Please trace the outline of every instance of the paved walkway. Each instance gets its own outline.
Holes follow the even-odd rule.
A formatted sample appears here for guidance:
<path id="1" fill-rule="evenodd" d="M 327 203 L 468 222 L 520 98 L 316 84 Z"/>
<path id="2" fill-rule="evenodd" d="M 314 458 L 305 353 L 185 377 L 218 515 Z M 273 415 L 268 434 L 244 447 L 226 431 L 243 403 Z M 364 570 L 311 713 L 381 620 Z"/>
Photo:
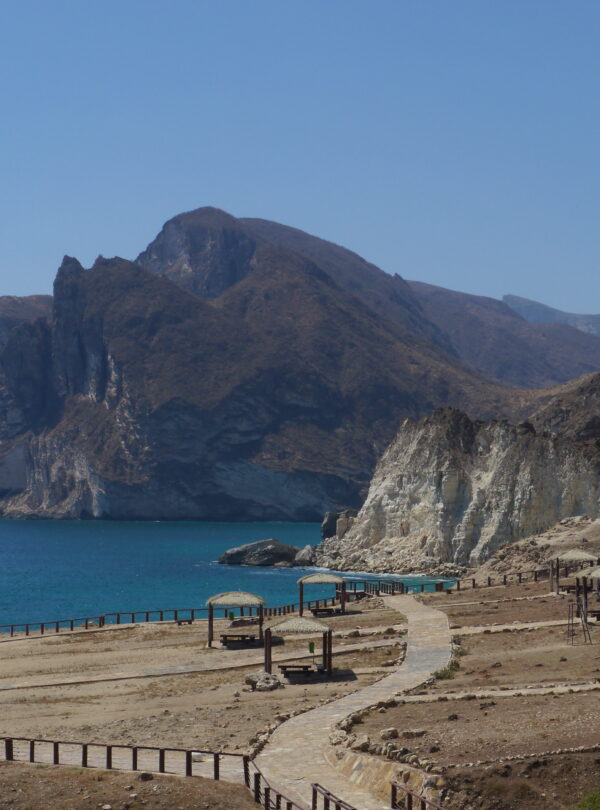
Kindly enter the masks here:
<path id="1" fill-rule="evenodd" d="M 448 665 L 451 652 L 451 637 L 446 614 L 419 602 L 411 595 L 384 597 L 386 606 L 403 613 L 408 621 L 407 650 L 403 665 L 392 674 L 365 688 L 325 705 L 288 720 L 275 731 L 266 747 L 256 760 L 260 769 L 273 787 L 302 806 L 311 807 L 311 784 L 317 782 L 340 798 L 361 810 L 382 810 L 387 806 L 370 793 L 351 783 L 326 760 L 325 753 L 329 746 L 329 735 L 334 725 L 350 714 L 397 695 L 422 683 L 435 671 Z"/>

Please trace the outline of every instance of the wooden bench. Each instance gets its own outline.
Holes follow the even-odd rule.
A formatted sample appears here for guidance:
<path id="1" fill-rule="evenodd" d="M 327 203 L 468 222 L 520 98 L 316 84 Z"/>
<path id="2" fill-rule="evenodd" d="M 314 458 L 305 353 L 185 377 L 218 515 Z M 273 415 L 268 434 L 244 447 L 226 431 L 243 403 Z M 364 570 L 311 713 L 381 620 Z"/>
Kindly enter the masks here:
<path id="1" fill-rule="evenodd" d="M 313 616 L 328 616 L 339 615 L 343 612 L 340 607 L 322 607 L 316 608 L 317 607 L 309 609 Z"/>
<path id="2" fill-rule="evenodd" d="M 245 643 L 255 643 L 257 638 L 255 634 L 245 633 L 224 633 L 220 635 L 220 640 L 223 645 L 226 646 L 230 643 L 234 642 Z"/>
<path id="3" fill-rule="evenodd" d="M 185 624 L 190 625 L 195 621 L 191 618 L 187 618 L 189 619 L 177 619 L 176 622 L 177 626 L 181 626 Z"/>
<path id="4" fill-rule="evenodd" d="M 292 664 L 280 664 L 279 669 L 285 677 L 289 674 L 303 674 L 307 677 L 311 676 L 315 670 L 312 665 Z"/>

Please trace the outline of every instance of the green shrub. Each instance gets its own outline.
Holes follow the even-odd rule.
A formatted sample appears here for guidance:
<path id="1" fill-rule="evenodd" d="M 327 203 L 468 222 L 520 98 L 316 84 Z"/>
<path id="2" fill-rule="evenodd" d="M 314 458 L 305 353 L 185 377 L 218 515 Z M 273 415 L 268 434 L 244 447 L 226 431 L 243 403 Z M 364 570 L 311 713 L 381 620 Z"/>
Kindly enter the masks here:
<path id="1" fill-rule="evenodd" d="M 600 791 L 594 791 L 583 796 L 580 800 L 578 804 L 573 806 L 572 810 L 600 810 Z"/>
<path id="2" fill-rule="evenodd" d="M 450 679 L 454 677 L 455 673 L 459 668 L 459 663 L 454 658 L 446 667 L 433 673 L 433 678 L 440 680 Z"/>

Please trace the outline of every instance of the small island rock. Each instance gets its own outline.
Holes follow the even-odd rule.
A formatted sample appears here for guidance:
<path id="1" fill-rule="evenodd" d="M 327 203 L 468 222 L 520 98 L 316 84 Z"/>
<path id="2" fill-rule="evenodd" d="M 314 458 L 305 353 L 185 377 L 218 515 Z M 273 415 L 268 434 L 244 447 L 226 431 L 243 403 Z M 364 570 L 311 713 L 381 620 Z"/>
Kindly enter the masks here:
<path id="1" fill-rule="evenodd" d="M 280 563 L 287 563 L 292 565 L 300 549 L 298 547 L 282 543 L 276 539 L 272 538 L 246 544 L 227 550 L 219 559 L 219 564 L 238 565 L 271 566 Z"/>

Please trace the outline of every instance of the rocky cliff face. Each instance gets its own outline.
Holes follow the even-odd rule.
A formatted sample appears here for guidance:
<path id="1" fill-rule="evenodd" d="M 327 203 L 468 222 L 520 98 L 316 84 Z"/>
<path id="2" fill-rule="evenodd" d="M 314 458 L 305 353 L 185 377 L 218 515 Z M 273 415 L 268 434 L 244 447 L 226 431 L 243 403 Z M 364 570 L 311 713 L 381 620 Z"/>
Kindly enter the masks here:
<path id="1" fill-rule="evenodd" d="M 538 433 L 530 422 L 516 425 L 501 421 L 475 422 L 458 410 L 444 409 L 418 422 L 406 420 L 377 466 L 366 501 L 352 525 L 342 534 L 323 542 L 318 548 L 318 563 L 342 569 L 389 571 L 433 570 L 443 563 L 462 565 L 480 564 L 500 546 L 543 531 L 565 517 L 581 514 L 600 516 L 600 470 L 598 446 L 547 432 Z"/>
<path id="2" fill-rule="evenodd" d="M 480 415 L 509 411 L 512 399 L 504 389 L 477 376 L 428 336 L 429 325 L 403 281 L 394 281 L 395 305 L 384 313 L 386 275 L 350 253 L 351 272 L 343 274 L 343 249 L 320 245 L 315 255 L 323 264 L 251 230 L 248 224 L 213 209 L 204 209 L 172 219 L 136 263 L 118 259 L 99 259 L 89 271 L 67 257 L 57 274 L 51 318 L 17 326 L 0 356 L 0 511 L 10 517 L 237 520 L 318 520 L 327 508 L 359 507 L 377 458 L 393 436 L 402 417 L 426 414 L 439 404 L 455 403 Z M 354 276 L 363 263 L 370 275 L 363 296 L 351 292 Z"/>

